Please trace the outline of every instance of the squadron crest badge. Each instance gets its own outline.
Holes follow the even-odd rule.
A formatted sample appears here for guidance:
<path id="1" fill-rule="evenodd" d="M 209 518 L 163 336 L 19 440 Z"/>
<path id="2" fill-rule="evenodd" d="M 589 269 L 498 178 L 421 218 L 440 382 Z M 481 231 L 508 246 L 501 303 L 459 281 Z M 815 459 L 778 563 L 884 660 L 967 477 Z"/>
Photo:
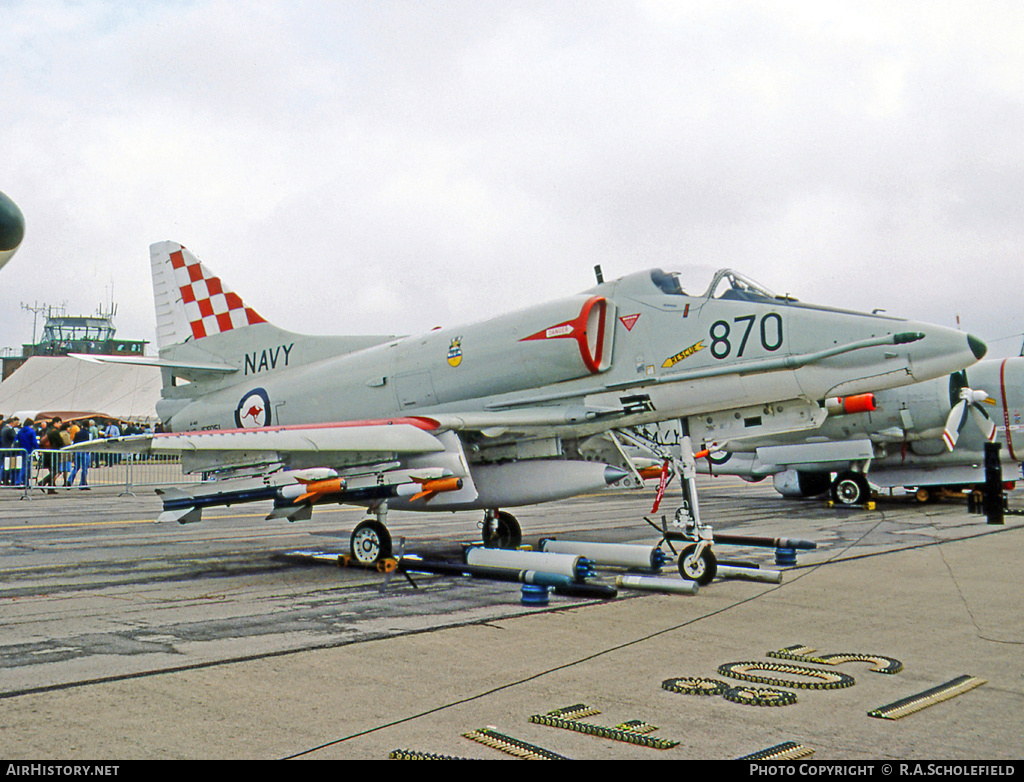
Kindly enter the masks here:
<path id="1" fill-rule="evenodd" d="M 459 366 L 462 359 L 461 336 L 452 339 L 447 354 L 447 361 L 450 366 L 455 367 Z"/>

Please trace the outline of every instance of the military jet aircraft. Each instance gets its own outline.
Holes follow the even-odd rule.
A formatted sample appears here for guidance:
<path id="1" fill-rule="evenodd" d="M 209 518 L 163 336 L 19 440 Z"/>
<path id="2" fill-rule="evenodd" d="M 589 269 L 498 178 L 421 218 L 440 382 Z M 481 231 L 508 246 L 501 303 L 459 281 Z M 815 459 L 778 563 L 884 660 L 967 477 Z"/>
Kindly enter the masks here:
<path id="1" fill-rule="evenodd" d="M 756 480 L 771 475 L 776 489 L 785 496 L 816 496 L 830 490 L 833 499 L 842 504 L 860 504 L 869 497 L 869 483 L 881 488 L 913 487 L 919 499 L 926 502 L 941 487 L 966 487 L 984 484 L 984 444 L 994 440 L 1001 443 L 1000 454 L 1004 475 L 1017 473 L 1024 458 L 1024 357 L 986 360 L 948 377 L 853 398 L 830 401 L 835 410 L 818 430 L 794 436 L 784 435 L 732 443 L 701 465 L 700 471 L 738 475 Z"/>
<path id="2" fill-rule="evenodd" d="M 0 269 L 7 263 L 17 250 L 23 240 L 25 229 L 24 217 L 16 204 L 4 193 L 0 191 Z"/>
<path id="3" fill-rule="evenodd" d="M 274 500 L 270 517 L 307 518 L 319 502 L 362 504 L 376 514 L 358 525 L 350 538 L 354 558 L 369 565 L 389 555 L 392 541 L 385 525 L 387 510 L 484 510 L 484 543 L 514 547 L 522 539 L 519 524 L 506 508 L 564 498 L 613 484 L 629 471 L 613 464 L 585 460 L 580 444 L 595 435 L 671 419 L 688 423 L 696 440 L 723 439 L 817 427 L 827 414 L 816 401 L 829 396 L 859 393 L 945 375 L 974 363 L 987 350 L 980 340 L 949 328 L 810 305 L 776 295 L 735 271 L 720 270 L 705 291 L 690 293 L 680 275 L 655 269 L 604 282 L 598 269 L 598 285 L 584 292 L 474 324 L 408 336 L 303 336 L 272 326 L 182 245 L 166 241 L 151 246 L 159 357 L 132 359 L 82 358 L 156 364 L 163 368 L 164 388 L 157 410 L 167 432 L 106 441 L 102 448 L 181 453 L 184 470 L 217 475 L 198 491 L 166 491 L 162 519 L 198 521 L 203 507 L 263 499 Z M 707 546 L 683 552 L 694 562 L 712 562 Z"/>

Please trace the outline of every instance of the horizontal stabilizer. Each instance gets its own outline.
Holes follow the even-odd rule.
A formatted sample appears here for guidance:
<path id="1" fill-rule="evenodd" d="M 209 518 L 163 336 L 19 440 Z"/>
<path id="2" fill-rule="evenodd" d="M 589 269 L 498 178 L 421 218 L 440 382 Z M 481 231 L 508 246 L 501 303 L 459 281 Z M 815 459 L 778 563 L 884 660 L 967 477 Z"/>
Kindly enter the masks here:
<path id="1" fill-rule="evenodd" d="M 80 451 L 104 453 L 151 453 L 150 443 L 155 435 L 149 434 L 142 434 L 86 441 L 67 446 L 63 450 L 73 452 Z"/>
<path id="2" fill-rule="evenodd" d="M 127 356 L 73 353 L 68 356 L 92 363 L 107 364 L 117 364 L 139 366 L 151 366 L 160 368 L 196 370 L 205 372 L 232 373 L 239 371 L 238 367 L 220 363 L 168 360 L 152 356 Z"/>

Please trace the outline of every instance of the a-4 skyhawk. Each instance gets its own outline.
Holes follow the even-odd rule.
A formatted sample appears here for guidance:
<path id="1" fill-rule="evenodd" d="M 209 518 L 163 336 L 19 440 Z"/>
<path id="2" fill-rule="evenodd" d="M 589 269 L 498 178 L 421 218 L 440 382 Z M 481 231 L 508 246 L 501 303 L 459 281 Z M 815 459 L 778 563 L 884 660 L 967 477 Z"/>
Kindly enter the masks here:
<path id="1" fill-rule="evenodd" d="M 827 414 L 817 400 L 891 387 L 949 374 L 973 363 L 987 350 L 981 341 L 949 328 L 804 304 L 772 293 L 733 270 L 718 271 L 708 289 L 695 294 L 678 275 L 654 269 L 599 283 L 588 291 L 473 324 L 410 336 L 306 336 L 284 331 L 264 320 L 182 245 L 165 241 L 151 246 L 159 357 L 137 359 L 163 367 L 164 389 L 157 409 L 166 432 L 106 442 L 103 447 L 158 453 L 180 452 L 185 471 L 214 473 L 220 478 L 195 489 L 164 492 L 164 519 L 198 521 L 203 507 L 266 499 L 275 503 L 270 517 L 309 518 L 313 504 L 329 501 L 367 506 L 374 515 L 358 525 L 352 535 L 352 554 L 367 564 L 389 555 L 392 545 L 385 523 L 387 510 L 484 510 L 484 543 L 511 546 L 522 540 L 518 522 L 503 509 L 559 499 L 602 488 L 633 472 L 614 432 L 661 421 L 682 419 L 696 442 L 815 428 Z M 592 437 L 615 442 L 620 463 L 588 461 Z M 703 540 L 683 553 L 706 562 L 711 553 Z M 673 455 L 692 465 L 685 447 Z"/>

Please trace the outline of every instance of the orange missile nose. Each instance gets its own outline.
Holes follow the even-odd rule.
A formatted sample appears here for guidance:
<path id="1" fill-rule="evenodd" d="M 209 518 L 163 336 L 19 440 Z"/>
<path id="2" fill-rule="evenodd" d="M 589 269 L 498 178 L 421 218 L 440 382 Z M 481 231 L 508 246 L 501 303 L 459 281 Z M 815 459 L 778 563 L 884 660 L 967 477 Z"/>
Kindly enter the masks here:
<path id="1" fill-rule="evenodd" d="M 294 504 L 299 504 L 310 499 L 314 503 L 320 501 L 323 497 L 340 493 L 345 490 L 347 484 L 345 478 L 335 478 L 331 479 L 309 482 L 305 484 L 306 492 L 294 500 Z"/>
<path id="2" fill-rule="evenodd" d="M 424 481 L 421 485 L 421 490 L 417 493 L 410 497 L 410 501 L 415 501 L 421 499 L 428 501 L 439 493 L 455 491 L 462 489 L 463 485 L 462 479 L 457 477 L 442 478 Z"/>
<path id="3" fill-rule="evenodd" d="M 877 411 L 876 397 L 872 392 L 844 397 L 826 399 L 826 409 L 830 415 L 845 415 Z"/>
<path id="4" fill-rule="evenodd" d="M 461 489 L 463 485 L 462 479 L 457 477 L 448 477 L 428 481 L 423 484 L 423 490 L 437 493 L 441 492 L 456 491 Z"/>

